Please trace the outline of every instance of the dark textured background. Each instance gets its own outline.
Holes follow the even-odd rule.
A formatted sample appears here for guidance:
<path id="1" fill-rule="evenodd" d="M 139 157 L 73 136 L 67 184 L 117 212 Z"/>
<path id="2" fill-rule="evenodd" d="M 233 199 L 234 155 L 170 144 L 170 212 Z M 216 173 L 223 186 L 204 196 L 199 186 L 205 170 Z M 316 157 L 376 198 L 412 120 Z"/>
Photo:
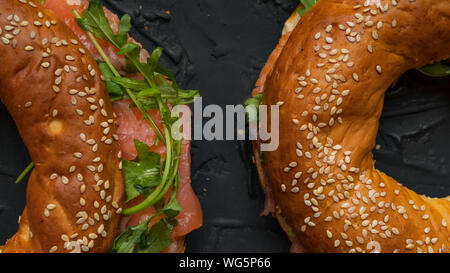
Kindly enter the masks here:
<path id="1" fill-rule="evenodd" d="M 133 36 L 150 51 L 156 45 L 164 46 L 165 52 L 162 62 L 175 71 L 184 88 L 200 89 L 204 104 L 241 104 L 248 96 L 266 59 L 278 41 L 284 21 L 295 8 L 297 0 L 122 0 L 103 1 L 109 8 L 119 14 L 127 13 L 132 16 L 134 27 Z M 263 208 L 263 196 L 258 187 L 255 173 L 248 150 L 248 144 L 231 141 L 194 141 L 192 151 L 192 172 L 193 186 L 203 206 L 204 226 L 187 237 L 187 252 L 288 252 L 290 244 L 276 222 L 270 217 L 258 217 Z M 449 144 L 450 120 L 450 77 L 438 79 L 428 78 L 415 71 L 410 71 L 403 76 L 386 96 L 386 103 L 377 140 L 382 149 L 375 152 L 376 165 L 409 187 L 421 193 L 437 197 L 450 195 L 450 148 Z M 25 183 L 16 186 L 13 181 L 30 160 L 26 150 L 8 113 L 0 105 L 0 245 L 17 230 L 17 219 L 25 204 Z"/>

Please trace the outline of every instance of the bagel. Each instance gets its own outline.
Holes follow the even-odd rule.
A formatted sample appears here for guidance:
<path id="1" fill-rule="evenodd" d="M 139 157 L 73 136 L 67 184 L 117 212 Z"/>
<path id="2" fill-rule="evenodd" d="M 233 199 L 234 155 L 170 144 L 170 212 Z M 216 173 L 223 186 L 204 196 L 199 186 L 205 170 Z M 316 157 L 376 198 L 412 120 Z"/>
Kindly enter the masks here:
<path id="1" fill-rule="evenodd" d="M 2 32 L 0 47 L 0 53 L 3 57 L 3 64 L 0 70 L 0 97 L 14 120 L 35 165 L 28 182 L 26 206 L 20 219 L 19 230 L 2 248 L 2 252 L 70 252 L 75 250 L 76 242 L 82 242 L 80 252 L 104 252 L 110 250 L 115 237 L 124 196 L 124 188 L 119 147 L 112 107 L 98 68 L 94 59 L 72 31 L 51 12 L 45 9 L 37 1 L 19 0 L 7 0 L 0 5 L 0 24 Z"/>
<path id="2" fill-rule="evenodd" d="M 277 210 L 272 210 L 293 243 L 300 243 L 302 251 L 313 252 L 429 252 L 450 252 L 449 236 L 450 202 L 448 198 L 429 198 L 411 191 L 392 178 L 375 168 L 372 154 L 383 104 L 384 92 L 404 71 L 450 58 L 450 0 L 357 1 L 353 0 L 321 0 L 300 19 L 295 13 L 288 22 L 283 36 L 261 73 L 253 94 L 263 93 L 262 105 L 279 105 L 280 145 L 276 151 L 264 152 L 264 166 L 257 159 L 259 143 L 254 143 L 255 159 L 262 185 L 271 188 L 270 192 L 277 206 Z"/>

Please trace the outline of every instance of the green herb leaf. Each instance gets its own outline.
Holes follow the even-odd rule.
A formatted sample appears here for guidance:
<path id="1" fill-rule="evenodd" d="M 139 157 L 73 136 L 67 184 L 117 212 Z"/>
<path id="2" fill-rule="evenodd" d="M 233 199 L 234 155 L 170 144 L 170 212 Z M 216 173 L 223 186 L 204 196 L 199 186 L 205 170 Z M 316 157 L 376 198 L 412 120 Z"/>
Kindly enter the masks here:
<path id="1" fill-rule="evenodd" d="M 298 12 L 300 16 L 302 16 L 318 2 L 320 0 L 300 0 L 301 3 L 304 7 L 304 9 L 299 8 L 297 11 Z"/>
<path id="2" fill-rule="evenodd" d="M 157 47 L 152 53 L 145 64 L 140 62 L 140 55 L 141 47 L 135 43 L 128 41 L 128 31 L 131 29 L 130 16 L 125 14 L 121 19 L 118 32 L 114 34 L 106 17 L 102 6 L 98 0 L 91 0 L 88 8 L 82 14 L 81 18 L 77 18 L 77 22 L 84 30 L 92 33 L 97 37 L 110 43 L 120 50 L 117 54 L 125 55 L 127 63 L 127 70 L 130 70 L 142 73 L 146 80 L 147 86 L 140 85 L 138 86 L 130 86 L 131 80 L 122 77 L 116 77 L 113 81 L 123 87 L 139 91 L 150 87 L 155 80 L 157 89 L 164 89 L 160 90 L 161 98 L 167 103 L 174 104 L 188 104 L 193 102 L 198 95 L 198 90 L 184 90 L 180 89 L 173 74 L 168 70 L 161 67 L 158 63 L 163 51 L 162 47 Z M 146 102 L 149 108 L 144 110 L 154 109 L 155 102 L 151 100 Z M 107 89 L 113 94 L 118 95 L 117 87 L 113 85 L 112 90 Z M 107 83 L 110 87 L 112 85 Z M 117 79 L 122 78 L 122 80 Z"/>
<path id="3" fill-rule="evenodd" d="M 116 35 L 116 39 L 118 44 L 123 44 L 127 42 L 128 38 L 128 33 L 131 29 L 131 17 L 127 14 L 125 14 L 121 19 L 119 24 L 118 26 L 118 30 Z"/>
<path id="4" fill-rule="evenodd" d="M 113 73 L 105 62 L 99 61 L 98 60 L 98 65 L 101 72 L 105 80 L 106 87 L 108 92 L 110 96 L 111 101 L 119 100 L 124 98 L 125 95 L 121 87 L 118 83 L 114 82 L 115 77 Z"/>
<path id="5" fill-rule="evenodd" d="M 244 107 L 245 105 L 247 112 L 246 110 L 247 118 L 247 122 L 256 122 L 258 119 L 259 106 L 260 106 L 263 96 L 263 95 L 261 92 L 253 97 L 249 98 L 244 102 Z M 247 106 L 253 106 L 256 108 L 247 108 Z"/>
<path id="6" fill-rule="evenodd" d="M 122 86 L 122 87 L 132 89 L 138 91 L 150 88 L 146 81 L 133 79 L 122 77 L 113 77 L 112 80 L 113 82 Z"/>
<path id="7" fill-rule="evenodd" d="M 168 247 L 172 243 L 171 236 L 173 230 L 177 223 L 175 219 L 162 218 L 159 222 L 152 226 L 149 232 L 142 233 L 141 239 L 135 251 L 137 253 L 158 253 L 162 251 Z"/>
<path id="8" fill-rule="evenodd" d="M 152 188 L 157 186 L 161 182 L 160 167 L 160 155 L 157 153 L 149 151 L 149 146 L 139 140 L 135 140 L 135 146 L 138 154 L 137 159 L 133 161 L 123 160 L 123 170 L 125 181 L 125 188 L 127 199 L 127 201 L 131 200 L 142 194 L 147 195 Z"/>
<path id="9" fill-rule="evenodd" d="M 151 220 L 159 214 L 157 214 L 139 225 L 130 227 L 123 233 L 115 239 L 111 253 L 159 253 L 168 247 L 172 243 L 171 236 L 173 230 L 177 223 L 176 220 L 172 219 L 163 218 L 157 223 L 152 226 L 150 230 L 148 230 L 148 225 Z"/>
<path id="10" fill-rule="evenodd" d="M 450 66 L 444 64 L 439 62 L 437 62 L 423 67 L 419 69 L 419 71 L 428 76 L 435 77 L 444 77 L 450 75 Z"/>
<path id="11" fill-rule="evenodd" d="M 178 189 L 178 182 L 177 180 L 176 184 L 173 189 L 172 192 L 171 196 L 168 202 L 162 211 L 168 216 L 166 217 L 172 218 L 176 217 L 180 212 L 182 210 L 182 206 L 181 205 L 178 201 L 176 197 L 176 196 Z"/>
<path id="12" fill-rule="evenodd" d="M 111 252 L 114 253 L 132 253 L 137 245 L 140 243 L 141 237 L 145 232 L 148 232 L 148 224 L 151 218 L 150 219 L 136 226 L 129 227 L 128 229 L 115 239 Z"/>
<path id="13" fill-rule="evenodd" d="M 258 107 L 259 106 L 261 102 L 263 97 L 263 93 L 260 93 L 248 99 L 244 102 L 244 106 L 247 106 L 252 105 L 256 107 Z"/>
<path id="14" fill-rule="evenodd" d="M 264 154 L 261 150 L 260 152 L 260 160 L 261 164 L 263 164 L 264 166 L 265 162 Z"/>
<path id="15" fill-rule="evenodd" d="M 176 198 L 173 198 L 168 204 L 168 206 L 164 209 L 164 213 L 170 218 L 174 218 L 175 217 L 179 214 L 182 209 L 182 207 L 181 205 Z"/>
<path id="16" fill-rule="evenodd" d="M 116 44 L 121 41 L 121 36 L 116 37 L 116 36 L 110 26 L 109 22 L 104 13 L 103 7 L 99 0 L 90 0 L 88 9 L 84 10 L 82 14 L 81 18 L 76 18 L 78 25 L 84 30 L 92 33 L 99 38 Z"/>
<path id="17" fill-rule="evenodd" d="M 34 166 L 34 162 L 31 162 L 22 172 L 18 177 L 15 182 L 16 184 L 22 181 L 25 176 L 27 175 L 33 170 Z"/>

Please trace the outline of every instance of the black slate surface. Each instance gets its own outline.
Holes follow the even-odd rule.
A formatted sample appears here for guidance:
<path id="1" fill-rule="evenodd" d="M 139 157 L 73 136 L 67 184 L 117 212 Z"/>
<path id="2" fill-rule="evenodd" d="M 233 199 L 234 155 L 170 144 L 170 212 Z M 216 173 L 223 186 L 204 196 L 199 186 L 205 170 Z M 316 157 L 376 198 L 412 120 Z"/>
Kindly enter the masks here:
<path id="1" fill-rule="evenodd" d="M 250 94 L 251 90 L 266 59 L 278 41 L 284 21 L 295 8 L 297 0 L 121 0 L 102 1 L 117 14 L 128 13 L 132 15 L 134 27 L 133 36 L 149 50 L 158 44 L 166 49 L 162 62 L 175 71 L 184 88 L 200 89 L 204 104 L 233 105 L 242 103 Z M 248 143 L 239 143 L 235 141 L 194 141 L 192 151 L 192 184 L 202 204 L 204 216 L 204 226 L 187 237 L 187 252 L 288 252 L 290 244 L 276 222 L 270 217 L 258 217 L 263 208 L 263 196 L 258 186 L 255 172 L 248 150 Z M 375 152 L 376 166 L 420 193 L 438 197 L 450 195 L 450 148 L 448 144 L 450 128 L 450 77 L 437 79 L 426 77 L 415 71 L 410 71 L 400 78 L 396 85 L 387 93 L 377 141 L 382 147 Z M 0 105 L 0 245 L 17 230 L 17 219 L 25 204 L 25 183 L 16 186 L 13 181 L 30 160 L 26 150 L 8 113 Z"/>

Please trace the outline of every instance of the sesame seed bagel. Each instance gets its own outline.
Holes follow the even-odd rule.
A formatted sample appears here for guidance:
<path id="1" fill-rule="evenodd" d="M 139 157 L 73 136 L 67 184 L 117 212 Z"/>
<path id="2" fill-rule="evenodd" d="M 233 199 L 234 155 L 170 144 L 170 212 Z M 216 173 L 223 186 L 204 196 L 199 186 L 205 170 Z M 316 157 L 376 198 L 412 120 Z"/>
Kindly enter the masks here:
<path id="1" fill-rule="evenodd" d="M 112 107 L 105 86 L 100 77 L 100 72 L 93 58 L 71 30 L 51 12 L 45 9 L 35 0 L 4 0 L 0 5 L 0 54 L 3 59 L 0 69 L 0 98 L 12 116 L 35 165 L 28 182 L 26 206 L 21 217 L 18 232 L 2 247 L 1 252 L 108 252 L 116 235 L 124 195 L 123 176 L 121 169 L 121 158 Z"/>
<path id="2" fill-rule="evenodd" d="M 292 229 L 296 235 L 290 239 L 299 241 L 307 252 L 450 252 L 449 242 L 450 200 L 426 197 L 409 190 L 394 179 L 376 169 L 371 152 L 374 146 L 384 99 L 384 92 L 405 70 L 421 67 L 429 63 L 450 58 L 450 0 L 391 0 L 387 1 L 321 0 L 302 18 L 291 32 L 284 35 L 262 72 L 254 93 L 264 92 L 263 105 L 280 105 L 280 145 L 276 151 L 264 152 L 264 171 L 274 199 L 281 211 L 275 214 L 287 230 Z M 260 176 L 265 175 L 259 165 Z"/>

